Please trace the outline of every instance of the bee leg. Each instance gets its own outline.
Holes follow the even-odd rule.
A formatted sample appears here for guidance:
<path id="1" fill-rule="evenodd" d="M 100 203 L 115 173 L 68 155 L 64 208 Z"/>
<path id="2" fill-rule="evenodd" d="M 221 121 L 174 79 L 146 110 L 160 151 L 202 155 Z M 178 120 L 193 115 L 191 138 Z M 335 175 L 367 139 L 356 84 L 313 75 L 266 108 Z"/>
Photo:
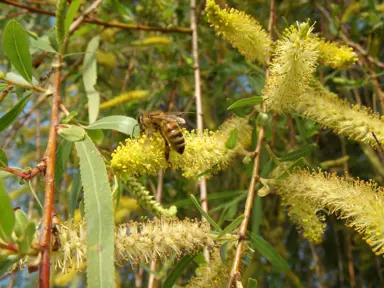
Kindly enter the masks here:
<path id="1" fill-rule="evenodd" d="M 170 147 L 167 141 L 165 141 L 165 158 L 168 163 L 169 163 L 170 149 Z"/>

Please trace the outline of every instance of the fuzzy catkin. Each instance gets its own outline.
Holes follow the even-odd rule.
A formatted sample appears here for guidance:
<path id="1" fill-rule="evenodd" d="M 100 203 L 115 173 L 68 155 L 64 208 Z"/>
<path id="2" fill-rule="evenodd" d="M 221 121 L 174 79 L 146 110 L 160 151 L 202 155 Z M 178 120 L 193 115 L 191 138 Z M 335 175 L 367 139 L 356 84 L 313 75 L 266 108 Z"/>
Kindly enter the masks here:
<path id="1" fill-rule="evenodd" d="M 267 33 L 255 19 L 241 11 L 234 9 L 222 9 L 216 4 L 214 0 L 208 0 L 206 6 L 206 12 L 209 21 L 216 31 L 216 33 L 231 43 L 233 47 L 238 49 L 241 54 L 251 61 L 257 60 L 260 63 L 265 63 L 271 46 L 272 42 Z"/>
<path id="2" fill-rule="evenodd" d="M 136 176 L 146 174 L 154 174 L 163 168 L 181 169 L 185 178 L 194 178 L 198 177 L 203 173 L 210 174 L 225 169 L 236 155 L 241 152 L 251 144 L 251 138 L 252 128 L 248 123 L 248 119 L 244 118 L 233 117 L 225 122 L 216 132 L 206 130 L 203 132 L 188 131 L 184 129 L 182 131 L 185 141 L 185 149 L 182 156 L 171 148 L 169 162 L 167 162 L 164 155 L 165 145 L 163 137 L 158 133 L 153 133 L 151 137 L 147 137 L 145 134 L 138 138 L 130 139 L 126 139 L 125 144 L 121 144 L 112 154 L 111 166 L 117 172 L 123 175 L 132 175 Z M 238 133 L 237 142 L 233 149 L 228 149 L 225 145 L 230 133 L 233 129 L 237 129 Z"/>
<path id="3" fill-rule="evenodd" d="M 374 252 L 378 255 L 384 254 L 384 188 L 378 187 L 375 183 L 361 181 L 350 178 L 345 179 L 332 174 L 303 170 L 297 171 L 289 175 L 283 180 L 273 180 L 269 183 L 277 188 L 278 193 L 284 196 L 291 205 L 313 207 L 312 215 L 314 215 L 320 210 L 335 214 L 340 218 L 345 219 L 348 226 L 354 229 L 363 236 L 363 238 L 372 248 Z M 310 217 L 307 221 L 311 221 Z"/>
<path id="4" fill-rule="evenodd" d="M 142 223 L 132 222 L 122 225 L 117 226 L 115 230 L 115 260 L 117 265 L 123 265 L 129 261 L 144 261 L 148 263 L 152 260 L 154 254 L 161 259 L 165 259 L 173 255 L 182 256 L 183 252 L 193 254 L 198 252 L 204 247 L 209 247 L 215 245 L 214 241 L 210 233 L 210 227 L 208 223 L 196 221 L 188 219 L 183 220 L 173 219 L 157 219 L 159 220 L 149 221 Z M 77 270 L 81 270 L 86 259 L 86 231 L 85 222 L 82 221 L 78 223 L 69 222 L 58 225 L 60 243 L 60 247 L 58 251 L 53 253 L 52 261 L 56 269 L 61 271 L 61 273 L 67 273 L 72 266 Z"/>
<path id="5" fill-rule="evenodd" d="M 384 146 L 384 123 L 383 116 L 373 113 L 367 107 L 356 105 L 352 105 L 346 101 L 339 99 L 337 95 L 327 90 L 319 83 L 313 81 L 311 89 L 305 95 L 306 97 L 296 104 L 295 111 L 301 115 L 318 123 L 325 127 L 333 129 L 336 133 L 344 135 L 349 138 L 364 143 L 369 144 L 375 148 L 380 144 Z M 373 135 L 376 135 L 377 141 Z"/>
<path id="6" fill-rule="evenodd" d="M 137 200 L 140 206 L 155 216 L 160 217 L 172 217 L 176 215 L 177 211 L 176 206 L 172 206 L 168 209 L 164 208 L 161 204 L 157 202 L 148 190 L 135 178 L 131 176 L 126 175 L 121 177 L 129 194 Z"/>

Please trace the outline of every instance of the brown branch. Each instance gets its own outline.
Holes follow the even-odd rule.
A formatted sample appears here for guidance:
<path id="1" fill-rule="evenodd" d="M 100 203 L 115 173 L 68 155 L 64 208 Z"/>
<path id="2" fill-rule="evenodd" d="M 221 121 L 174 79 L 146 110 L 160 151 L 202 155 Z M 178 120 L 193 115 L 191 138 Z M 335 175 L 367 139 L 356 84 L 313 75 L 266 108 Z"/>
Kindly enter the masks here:
<path id="1" fill-rule="evenodd" d="M 254 201 L 255 191 L 256 185 L 260 180 L 259 172 L 260 166 L 260 161 L 262 145 L 264 141 L 265 131 L 264 125 L 262 125 L 259 131 L 257 143 L 256 148 L 254 152 L 256 156 L 255 157 L 254 164 L 251 181 L 248 189 L 248 193 L 244 211 L 244 218 L 240 226 L 238 234 L 238 243 L 230 274 L 230 276 L 227 287 L 229 288 L 233 287 L 234 282 L 241 281 L 241 275 L 239 270 L 242 256 L 243 249 L 243 245 L 246 238 L 247 229 Z M 270 8 L 269 21 L 268 28 L 270 37 L 272 38 L 272 34 L 273 28 L 275 24 L 276 12 L 276 5 L 275 0 L 271 0 Z M 263 111 L 264 113 L 268 110 L 265 104 L 263 104 Z M 269 76 L 269 71 L 267 67 L 266 75 L 266 80 Z M 270 60 L 270 55 L 267 59 L 267 66 L 268 68 Z"/>
<path id="2" fill-rule="evenodd" d="M 11 243 L 6 244 L 0 243 L 0 249 L 3 249 L 11 251 L 17 254 L 19 253 L 18 249 L 15 244 Z"/>
<path id="3" fill-rule="evenodd" d="M 9 86 L 5 88 L 0 95 L 0 103 L 2 102 L 5 97 L 10 93 L 8 92 L 11 92 L 13 88 L 13 86 Z"/>
<path id="4" fill-rule="evenodd" d="M 58 118 L 60 98 L 61 69 L 62 67 L 62 55 L 57 55 L 57 69 L 55 75 L 54 92 L 52 102 L 51 119 L 49 135 L 47 147 L 45 154 L 47 163 L 45 192 L 44 199 L 43 217 L 40 240 L 40 245 L 42 249 L 42 259 L 40 265 L 39 278 L 40 288 L 46 288 L 50 287 L 50 256 L 52 216 L 54 201 L 54 185 L 55 171 L 56 149 L 56 127 L 58 123 Z"/>
<path id="5" fill-rule="evenodd" d="M 202 97 L 201 92 L 199 57 L 198 52 L 198 34 L 196 18 L 196 0 L 191 0 L 190 3 L 191 7 L 190 13 L 192 36 L 192 53 L 194 61 L 194 68 L 195 90 L 195 96 L 197 116 L 197 130 L 203 131 L 204 126 L 203 121 Z M 208 208 L 207 187 L 206 179 L 203 175 L 200 180 L 199 187 L 200 185 L 200 198 L 202 209 L 206 212 L 208 212 Z M 209 263 L 209 251 L 205 247 L 204 252 L 204 256 Z"/>
<path id="6" fill-rule="evenodd" d="M 99 25 L 110 28 L 120 28 L 126 30 L 134 30 L 151 31 L 155 31 L 165 33 L 182 33 L 191 34 L 192 30 L 188 28 L 178 27 L 171 27 L 171 28 L 151 26 L 135 24 L 127 24 L 119 22 L 108 22 L 100 20 L 95 18 L 88 17 L 83 21 L 87 23 Z M 4 3 L 27 10 L 34 13 L 52 16 L 55 17 L 55 12 L 33 7 L 19 3 L 9 0 L 0 0 L 0 3 Z"/>
<path id="7" fill-rule="evenodd" d="M 21 171 L 19 171 L 9 167 L 4 167 L 0 169 L 2 170 L 17 176 L 21 178 L 22 180 L 26 181 L 30 180 L 40 173 L 43 174 L 45 174 L 46 168 L 47 166 L 46 159 L 43 159 L 40 163 L 35 166 L 34 168 Z"/>

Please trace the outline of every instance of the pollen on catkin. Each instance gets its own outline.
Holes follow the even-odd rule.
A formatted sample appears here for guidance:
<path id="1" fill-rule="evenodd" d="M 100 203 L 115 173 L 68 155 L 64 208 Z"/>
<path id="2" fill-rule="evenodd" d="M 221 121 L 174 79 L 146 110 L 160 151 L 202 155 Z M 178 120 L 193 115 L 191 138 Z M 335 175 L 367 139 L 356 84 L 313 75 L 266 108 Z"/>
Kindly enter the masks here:
<path id="1" fill-rule="evenodd" d="M 350 47 L 333 42 L 329 42 L 324 39 L 318 40 L 319 58 L 323 63 L 324 65 L 329 66 L 333 68 L 341 68 L 350 66 L 358 60 L 357 54 L 353 51 L 354 50 Z"/>
<path id="2" fill-rule="evenodd" d="M 230 9 L 222 9 L 216 4 L 214 0 L 208 0 L 206 6 L 206 12 L 209 21 L 216 31 L 217 35 L 221 35 L 223 38 L 231 43 L 233 47 L 238 49 L 241 54 L 251 61 L 257 60 L 260 63 L 265 63 L 269 52 L 270 48 L 272 42 L 267 33 L 255 19 L 241 11 L 232 8 Z"/>
<path id="3" fill-rule="evenodd" d="M 341 100 L 337 95 L 329 91 L 318 82 L 313 82 L 310 89 L 307 92 L 305 98 L 298 102 L 295 108 L 296 112 L 305 117 L 309 118 L 325 127 L 332 129 L 336 132 L 356 141 L 368 144 L 375 148 L 380 144 L 384 145 L 384 117 L 372 112 L 366 107 L 358 105 L 351 105 L 349 102 Z"/>
<path id="4" fill-rule="evenodd" d="M 182 131 L 185 141 L 185 149 L 183 154 L 179 154 L 171 148 L 169 162 L 166 161 L 164 153 L 165 149 L 165 143 L 163 137 L 158 133 L 153 133 L 150 138 L 144 134 L 138 138 L 130 139 L 126 139 L 125 144 L 120 145 L 112 154 L 111 166 L 117 172 L 121 174 L 133 175 L 154 174 L 160 169 L 169 167 L 173 169 L 181 169 L 184 177 L 189 178 L 197 177 L 203 173 L 210 174 L 224 169 L 228 166 L 235 155 L 241 152 L 251 144 L 251 136 L 252 128 L 248 123 L 248 119 L 244 118 L 233 117 L 225 122 L 216 132 L 205 130 L 204 132 L 188 131 L 184 129 Z M 228 149 L 225 145 L 230 133 L 233 129 L 237 129 L 237 143 L 234 149 Z"/>
<path id="5" fill-rule="evenodd" d="M 317 66 L 317 60 L 319 53 L 316 38 L 312 33 L 313 27 L 306 23 L 297 24 L 297 27 L 291 26 L 285 30 L 284 35 L 281 40 L 278 40 L 275 53 L 270 66 L 270 75 L 267 79 L 266 85 L 263 91 L 263 97 L 268 107 L 274 111 L 279 113 L 288 112 L 292 110 L 296 102 L 300 101 L 310 82 L 313 78 L 313 75 Z"/>
<path id="6" fill-rule="evenodd" d="M 158 220 L 148 221 L 142 223 L 132 222 L 117 226 L 115 230 L 115 260 L 117 265 L 124 265 L 127 261 L 131 262 L 144 261 L 148 264 L 152 260 L 154 255 L 162 260 L 173 255 L 181 256 L 185 253 L 193 254 L 198 252 L 205 247 L 212 247 L 215 243 L 210 232 L 210 227 L 208 223 L 187 219 L 183 220 L 173 219 L 156 219 Z M 86 266 L 86 234 L 86 229 L 85 220 L 78 223 L 69 222 L 58 225 L 60 244 L 59 250 L 53 253 L 52 262 L 56 270 L 58 270 L 62 273 L 67 273 L 73 269 L 80 271 Z"/>
<path id="7" fill-rule="evenodd" d="M 374 252 L 378 255 L 384 254 L 384 188 L 378 186 L 372 182 L 366 182 L 350 178 L 345 179 L 332 174 L 304 170 L 294 172 L 289 175 L 283 180 L 275 180 L 274 186 L 277 188 L 278 193 L 283 195 L 292 202 L 296 200 L 297 205 L 303 205 L 304 202 L 313 207 L 313 214 L 320 210 L 334 214 L 340 218 L 346 220 L 346 224 L 354 229 L 363 236 L 363 238 L 372 248 Z"/>

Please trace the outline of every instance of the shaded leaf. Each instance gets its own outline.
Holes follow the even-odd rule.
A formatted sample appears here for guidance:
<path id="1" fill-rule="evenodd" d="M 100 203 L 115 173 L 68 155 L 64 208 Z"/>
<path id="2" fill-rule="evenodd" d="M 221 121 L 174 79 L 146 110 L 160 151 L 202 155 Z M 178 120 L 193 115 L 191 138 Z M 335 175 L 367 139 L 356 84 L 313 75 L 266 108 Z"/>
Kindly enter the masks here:
<path id="1" fill-rule="evenodd" d="M 55 49 L 51 46 L 48 38 L 38 38 L 37 40 L 31 37 L 30 39 L 30 43 L 32 48 L 38 49 L 52 53 L 57 53 Z"/>
<path id="2" fill-rule="evenodd" d="M 104 138 L 104 134 L 102 130 L 100 129 L 93 129 L 95 130 L 88 129 L 86 132 L 91 139 L 97 144 L 101 143 Z"/>
<path id="3" fill-rule="evenodd" d="M 59 51 L 59 45 L 57 41 L 56 34 L 56 27 L 52 27 L 48 32 L 48 38 L 51 46 L 55 51 Z"/>
<path id="4" fill-rule="evenodd" d="M 58 148 L 56 152 L 55 175 L 55 182 L 58 182 L 62 176 L 66 169 L 66 165 L 71 151 L 73 143 L 65 140 L 63 140 Z"/>
<path id="5" fill-rule="evenodd" d="M 6 155 L 4 151 L 0 148 L 0 168 L 5 167 L 9 166 L 8 165 L 8 160 Z"/>
<path id="6" fill-rule="evenodd" d="M 98 91 L 96 91 L 94 87 L 97 81 L 97 62 L 96 53 L 99 47 L 99 43 L 100 37 L 96 36 L 89 42 L 85 53 L 83 65 L 84 69 L 83 70 L 83 81 L 87 96 L 88 100 L 88 105 L 89 123 L 93 123 L 97 118 L 99 111 L 100 101 L 100 97 Z"/>
<path id="7" fill-rule="evenodd" d="M 255 97 L 244 98 L 246 99 L 241 99 L 237 101 L 228 107 L 227 110 L 230 110 L 243 107 L 247 107 L 262 103 L 262 97 L 260 96 L 253 96 Z"/>
<path id="8" fill-rule="evenodd" d="M 16 69 L 20 73 L 24 79 L 31 83 L 32 81 L 32 63 L 31 56 L 29 52 L 29 46 L 28 41 L 27 34 L 21 24 L 15 20 L 11 20 L 6 26 L 4 30 L 3 39 L 3 47 L 6 54 L 12 64 Z"/>
<path id="9" fill-rule="evenodd" d="M 75 142 L 75 146 L 80 160 L 80 168 L 81 180 L 84 192 L 85 212 L 87 231 L 87 283 L 89 287 L 114 287 L 115 283 L 114 246 L 114 221 L 112 193 L 109 183 L 105 164 L 95 146 L 86 134 L 84 141 Z"/>
<path id="10" fill-rule="evenodd" d="M 294 151 L 288 153 L 280 158 L 279 157 L 279 161 L 285 162 L 288 161 L 294 161 L 302 157 L 304 157 L 314 150 L 318 146 L 315 144 L 308 144 L 304 146 L 304 147 Z"/>
<path id="11" fill-rule="evenodd" d="M 11 255 L 7 257 L 3 256 L 0 256 L 0 275 L 3 275 L 9 271 L 13 264 L 19 261 L 19 257 L 14 255 Z"/>
<path id="12" fill-rule="evenodd" d="M 218 234 L 218 238 L 219 238 L 234 231 L 241 223 L 245 217 L 244 215 L 241 215 L 238 217 L 230 224 L 225 228 Z"/>
<path id="13" fill-rule="evenodd" d="M 11 237 L 13 229 L 15 222 L 15 217 L 13 209 L 10 198 L 6 191 L 2 180 L 0 180 L 0 237 L 3 241 L 8 242 L 11 240 Z"/>
<path id="14" fill-rule="evenodd" d="M 257 288 L 258 286 L 258 281 L 256 279 L 250 278 L 248 280 L 247 288 Z"/>
<path id="15" fill-rule="evenodd" d="M 140 131 L 137 120 L 133 118 L 125 116 L 120 115 L 117 115 L 113 116 L 109 116 L 98 120 L 91 124 L 86 127 L 86 129 L 108 129 L 115 130 L 130 136 L 138 136 L 140 133 Z"/>
<path id="16" fill-rule="evenodd" d="M 253 233 L 249 232 L 247 234 L 249 237 L 251 242 L 251 246 L 253 249 L 257 249 L 260 253 L 262 255 L 280 272 L 287 272 L 291 269 L 285 259 L 281 257 L 279 253 L 267 242 L 259 236 Z"/>
<path id="17" fill-rule="evenodd" d="M 6 129 L 16 120 L 18 116 L 23 110 L 29 99 L 30 95 L 27 95 L 22 99 L 12 108 L 4 115 L 0 118 L 0 132 L 5 130 Z"/>
<path id="18" fill-rule="evenodd" d="M 73 179 L 69 196 L 69 211 L 73 218 L 74 214 L 74 212 L 76 208 L 78 201 L 79 196 L 81 189 L 81 178 L 79 173 L 76 173 Z"/>
<path id="19" fill-rule="evenodd" d="M 172 288 L 176 282 L 179 277 L 180 277 L 187 266 L 193 261 L 194 257 L 193 255 L 185 255 L 176 265 L 174 269 L 172 271 L 168 276 L 165 281 L 162 287 L 165 288 Z"/>
<path id="20" fill-rule="evenodd" d="M 215 222 L 203 209 L 198 202 L 194 196 L 194 195 L 191 194 L 190 197 L 192 201 L 192 202 L 204 218 L 206 218 L 206 219 L 216 231 L 222 231 L 222 230 Z"/>

